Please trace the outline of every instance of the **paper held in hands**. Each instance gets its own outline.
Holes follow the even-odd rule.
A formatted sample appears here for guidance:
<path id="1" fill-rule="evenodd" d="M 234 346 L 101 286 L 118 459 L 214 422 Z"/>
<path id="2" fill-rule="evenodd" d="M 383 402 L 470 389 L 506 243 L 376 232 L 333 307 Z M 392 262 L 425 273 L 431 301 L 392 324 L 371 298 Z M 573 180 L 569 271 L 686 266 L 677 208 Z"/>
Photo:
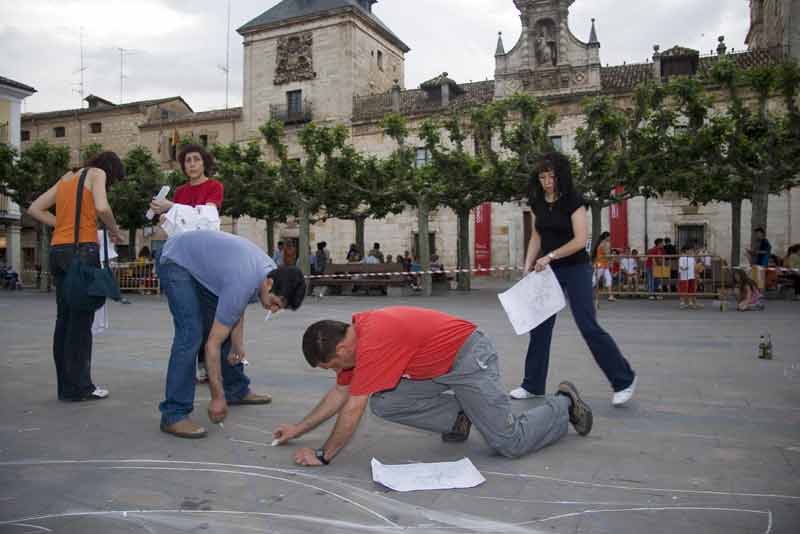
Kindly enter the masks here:
<path id="1" fill-rule="evenodd" d="M 455 462 L 425 463 L 419 463 L 395 465 L 385 465 L 373 458 L 371 462 L 373 480 L 393 490 L 403 492 L 421 490 L 437 490 L 476 487 L 486 480 L 467 457 Z"/>
<path id="2" fill-rule="evenodd" d="M 505 292 L 497 295 L 517 335 L 522 335 L 529 332 L 565 307 L 566 303 L 563 292 L 557 279 L 549 265 L 543 272 L 531 272 L 516 284 Z"/>

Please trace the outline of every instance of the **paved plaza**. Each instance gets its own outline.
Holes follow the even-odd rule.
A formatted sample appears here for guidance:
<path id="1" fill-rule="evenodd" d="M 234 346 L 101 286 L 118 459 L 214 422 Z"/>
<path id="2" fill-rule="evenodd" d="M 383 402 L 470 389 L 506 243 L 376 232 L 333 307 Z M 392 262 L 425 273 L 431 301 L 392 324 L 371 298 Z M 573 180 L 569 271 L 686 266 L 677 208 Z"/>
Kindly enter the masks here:
<path id="1" fill-rule="evenodd" d="M 679 311 L 675 301 L 624 300 L 601 305 L 601 322 L 609 329 L 639 374 L 638 391 L 627 407 L 612 408 L 608 384 L 593 361 L 568 312 L 563 312 L 556 325 L 548 388 L 551 392 L 562 378 L 574 381 L 594 410 L 595 426 L 590 436 L 581 439 L 573 430 L 558 444 L 515 461 L 492 454 L 477 431 L 463 444 L 444 444 L 438 436 L 385 422 L 368 413 L 352 443 L 326 468 L 296 468 L 291 460 L 296 446 L 320 446 L 331 430 L 331 422 L 286 447 L 269 447 L 273 427 L 302 418 L 334 382 L 333 372 L 309 369 L 300 351 L 300 336 L 311 322 L 324 318 L 348 319 L 353 312 L 398 303 L 436 308 L 474 321 L 497 343 L 505 385 L 518 386 L 528 337 L 515 337 L 495 294 L 509 283 L 493 281 L 470 293 L 426 298 L 352 297 L 309 298 L 298 313 L 286 312 L 265 324 L 260 309 L 249 309 L 245 333 L 254 389 L 274 395 L 271 406 L 232 407 L 223 429 L 214 426 L 205 440 L 181 440 L 159 432 L 157 404 L 161 398 L 173 326 L 165 300 L 152 296 L 131 296 L 132 305 L 111 304 L 112 329 L 94 339 L 93 380 L 112 391 L 108 400 L 73 404 L 57 402 L 51 344 L 55 307 L 53 296 L 36 292 L 0 293 L 0 404 L 0 534 L 48 532 L 77 533 L 279 532 L 283 533 L 458 532 L 725 533 L 798 533 L 800 522 L 800 302 L 769 302 L 766 312 L 742 313 L 713 310 Z M 449 461 L 469 457 L 487 481 L 474 489 L 397 493 L 371 481 L 370 463 L 373 456 L 384 463 Z M 756 359 L 760 333 L 770 332 L 776 357 L 771 361 Z M 194 418 L 206 426 L 208 390 L 200 387 Z M 538 401 L 514 401 L 521 410 Z"/>

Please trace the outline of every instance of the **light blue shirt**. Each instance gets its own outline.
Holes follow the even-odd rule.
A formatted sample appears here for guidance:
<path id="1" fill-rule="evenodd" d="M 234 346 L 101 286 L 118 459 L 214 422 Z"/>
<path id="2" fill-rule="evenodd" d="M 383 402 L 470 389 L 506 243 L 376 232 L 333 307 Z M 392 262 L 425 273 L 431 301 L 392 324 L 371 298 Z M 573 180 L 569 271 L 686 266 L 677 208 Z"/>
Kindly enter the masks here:
<path id="1" fill-rule="evenodd" d="M 232 327 L 240 319 L 248 304 L 257 301 L 259 288 L 269 273 L 276 268 L 276 264 L 267 254 L 254 244 L 246 239 L 219 231 L 190 231 L 173 236 L 164 245 L 160 261 L 164 263 L 170 261 L 179 265 L 188 271 L 199 283 L 218 298 L 215 320 L 228 327 Z"/>

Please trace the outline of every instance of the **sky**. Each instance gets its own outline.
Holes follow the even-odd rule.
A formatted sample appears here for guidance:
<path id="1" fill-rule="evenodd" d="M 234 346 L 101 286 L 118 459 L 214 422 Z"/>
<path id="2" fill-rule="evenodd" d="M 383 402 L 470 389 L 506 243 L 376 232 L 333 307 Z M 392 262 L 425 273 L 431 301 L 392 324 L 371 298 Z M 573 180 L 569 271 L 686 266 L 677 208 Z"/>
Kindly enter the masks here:
<path id="1" fill-rule="evenodd" d="M 83 95 L 95 94 L 116 103 L 180 95 L 197 111 L 224 108 L 226 103 L 227 0 L 0 0 L 0 75 L 35 87 L 39 92 L 25 100 L 24 112 L 37 112 L 81 107 L 81 38 L 83 34 Z M 373 8 L 375 14 L 412 49 L 406 56 L 406 88 L 411 88 L 445 71 L 459 83 L 493 78 L 497 31 L 502 31 L 506 50 L 510 50 L 519 38 L 521 26 L 513 0 L 380 0 Z M 596 19 L 601 61 L 608 65 L 642 62 L 651 57 L 654 43 L 664 50 L 678 44 L 708 53 L 717 46 L 717 37 L 724 34 L 728 48 L 743 49 L 749 21 L 749 0 L 576 0 L 570 9 L 569 28 L 580 40 L 588 40 L 592 18 Z M 229 107 L 242 105 L 243 49 L 235 29 L 277 4 L 279 0 L 231 0 Z M 121 85 L 121 52 L 124 48 L 124 77 Z"/>

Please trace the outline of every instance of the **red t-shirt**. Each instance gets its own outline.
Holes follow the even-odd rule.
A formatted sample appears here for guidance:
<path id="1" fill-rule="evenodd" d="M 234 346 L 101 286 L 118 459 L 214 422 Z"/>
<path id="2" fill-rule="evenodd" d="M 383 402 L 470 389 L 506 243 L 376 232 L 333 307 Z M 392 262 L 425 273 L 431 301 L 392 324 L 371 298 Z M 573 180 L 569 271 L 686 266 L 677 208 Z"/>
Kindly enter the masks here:
<path id="1" fill-rule="evenodd" d="M 222 183 L 216 180 L 210 179 L 198 185 L 193 186 L 189 183 L 183 184 L 176 189 L 173 198 L 173 203 L 188 205 L 192 207 L 200 206 L 212 203 L 216 205 L 218 210 L 221 210 L 224 193 L 224 187 Z"/>
<path id="2" fill-rule="evenodd" d="M 645 264 L 647 269 L 652 269 L 653 265 L 653 258 L 649 257 L 650 256 L 657 256 L 664 255 L 663 247 L 655 246 L 648 250 L 647 253 L 648 257 L 647 258 Z"/>
<path id="3" fill-rule="evenodd" d="M 401 378 L 420 380 L 435 378 L 449 372 L 458 351 L 467 339 L 477 329 L 473 323 L 435 310 L 398 306 L 355 314 L 353 320 L 357 338 L 355 368 L 338 372 L 337 385 L 350 385 L 350 394 L 355 395 L 367 395 L 396 387 Z"/>

